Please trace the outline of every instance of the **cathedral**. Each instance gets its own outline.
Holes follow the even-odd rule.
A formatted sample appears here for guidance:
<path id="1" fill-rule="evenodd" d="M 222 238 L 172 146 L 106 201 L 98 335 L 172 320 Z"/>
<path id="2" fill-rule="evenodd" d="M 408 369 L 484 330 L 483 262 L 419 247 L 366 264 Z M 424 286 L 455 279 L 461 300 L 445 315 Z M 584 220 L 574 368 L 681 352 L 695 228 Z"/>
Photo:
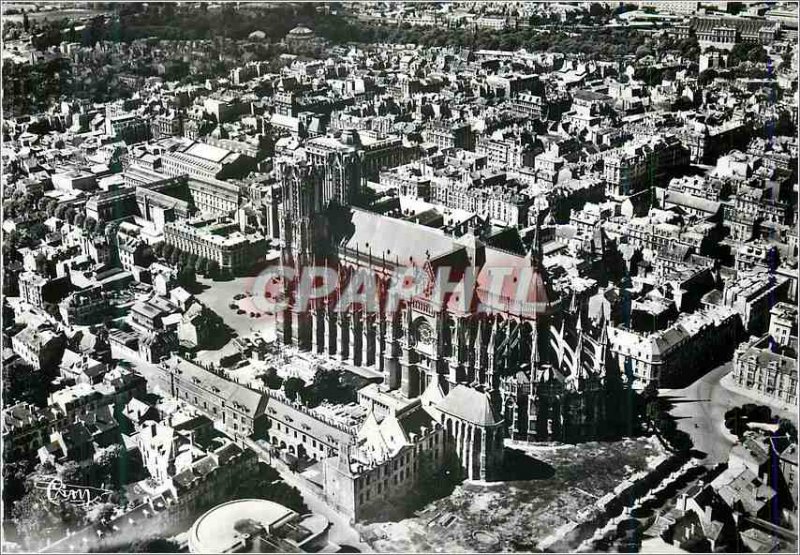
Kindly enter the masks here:
<path id="1" fill-rule="evenodd" d="M 544 265 L 539 220 L 528 255 L 521 256 L 486 244 L 481 227 L 474 219 L 442 230 L 337 203 L 327 195 L 320 166 L 297 159 L 280 165 L 283 200 L 281 230 L 284 248 L 282 264 L 300 268 L 313 265 L 335 269 L 342 285 L 336 291 L 299 308 L 290 302 L 278 314 L 278 341 L 356 366 L 369 367 L 383 374 L 383 385 L 410 400 L 422 396 L 432 384 L 446 394 L 458 387 L 468 387 L 485 395 L 497 420 L 502 420 L 505 436 L 521 440 L 569 440 L 595 437 L 598 425 L 604 421 L 608 386 L 619 380 L 607 379 L 607 338 L 604 324 L 589 325 L 576 297 L 554 291 Z M 428 284 L 390 310 L 381 302 L 376 308 L 355 304 L 345 311 L 336 308 L 347 282 L 363 271 L 374 276 L 378 298 L 385 300 L 396 272 L 413 270 Z M 444 268 L 453 282 L 464 284 L 442 295 L 430 285 Z M 297 281 L 284 280 L 284 293 L 290 301 L 296 293 Z"/>

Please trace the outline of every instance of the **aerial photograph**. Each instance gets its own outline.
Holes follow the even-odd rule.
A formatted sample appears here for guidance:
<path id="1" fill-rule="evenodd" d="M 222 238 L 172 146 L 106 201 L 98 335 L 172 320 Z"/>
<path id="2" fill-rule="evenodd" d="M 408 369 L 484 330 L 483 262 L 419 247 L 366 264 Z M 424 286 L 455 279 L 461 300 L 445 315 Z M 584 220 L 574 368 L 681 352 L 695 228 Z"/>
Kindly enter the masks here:
<path id="1" fill-rule="evenodd" d="M 44 2 L 2 1 L 2 394 L 2 553 L 798 553 L 798 1 L 390 1 Z"/>

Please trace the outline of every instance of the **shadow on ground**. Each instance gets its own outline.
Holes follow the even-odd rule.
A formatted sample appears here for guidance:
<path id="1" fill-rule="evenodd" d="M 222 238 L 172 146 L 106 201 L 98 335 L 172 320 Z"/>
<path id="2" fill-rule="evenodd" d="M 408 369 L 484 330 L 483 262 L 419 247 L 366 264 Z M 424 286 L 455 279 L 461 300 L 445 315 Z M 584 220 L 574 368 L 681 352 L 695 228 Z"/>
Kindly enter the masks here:
<path id="1" fill-rule="evenodd" d="M 527 481 L 534 480 L 546 480 L 554 477 L 555 473 L 555 467 L 534 458 L 519 450 L 506 448 L 504 455 L 504 463 L 501 472 L 493 482 Z"/>

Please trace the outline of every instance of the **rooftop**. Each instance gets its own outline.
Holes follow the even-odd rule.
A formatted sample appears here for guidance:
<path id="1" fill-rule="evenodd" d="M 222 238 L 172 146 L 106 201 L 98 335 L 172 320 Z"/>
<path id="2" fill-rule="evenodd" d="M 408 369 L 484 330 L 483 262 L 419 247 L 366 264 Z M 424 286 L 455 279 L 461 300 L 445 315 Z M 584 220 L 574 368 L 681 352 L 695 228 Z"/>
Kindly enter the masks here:
<path id="1" fill-rule="evenodd" d="M 266 531 L 271 531 L 292 520 L 297 514 L 292 510 L 271 501 L 260 499 L 244 499 L 224 503 L 213 508 L 197 519 L 189 532 L 189 541 L 193 551 L 200 553 L 221 553 L 234 551 L 237 544 L 243 541 L 244 534 L 236 529 L 240 523 L 249 521 L 261 527 Z"/>

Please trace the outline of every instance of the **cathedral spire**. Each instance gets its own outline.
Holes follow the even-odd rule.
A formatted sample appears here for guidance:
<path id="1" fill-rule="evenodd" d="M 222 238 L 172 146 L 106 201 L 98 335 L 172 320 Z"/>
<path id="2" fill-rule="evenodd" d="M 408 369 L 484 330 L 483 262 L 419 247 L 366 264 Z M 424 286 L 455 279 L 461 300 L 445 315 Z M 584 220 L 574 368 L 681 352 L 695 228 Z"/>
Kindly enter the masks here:
<path id="1" fill-rule="evenodd" d="M 542 261 L 543 251 L 541 243 L 541 231 L 539 210 L 537 208 L 534 213 L 535 223 L 534 234 L 531 253 L 531 265 L 537 268 L 542 268 Z"/>
<path id="2" fill-rule="evenodd" d="M 578 337 L 576 346 L 574 352 L 572 370 L 575 376 L 575 386 L 579 385 L 578 380 L 584 376 L 583 359 L 583 349 L 584 335 L 582 329 L 578 327 Z"/>

